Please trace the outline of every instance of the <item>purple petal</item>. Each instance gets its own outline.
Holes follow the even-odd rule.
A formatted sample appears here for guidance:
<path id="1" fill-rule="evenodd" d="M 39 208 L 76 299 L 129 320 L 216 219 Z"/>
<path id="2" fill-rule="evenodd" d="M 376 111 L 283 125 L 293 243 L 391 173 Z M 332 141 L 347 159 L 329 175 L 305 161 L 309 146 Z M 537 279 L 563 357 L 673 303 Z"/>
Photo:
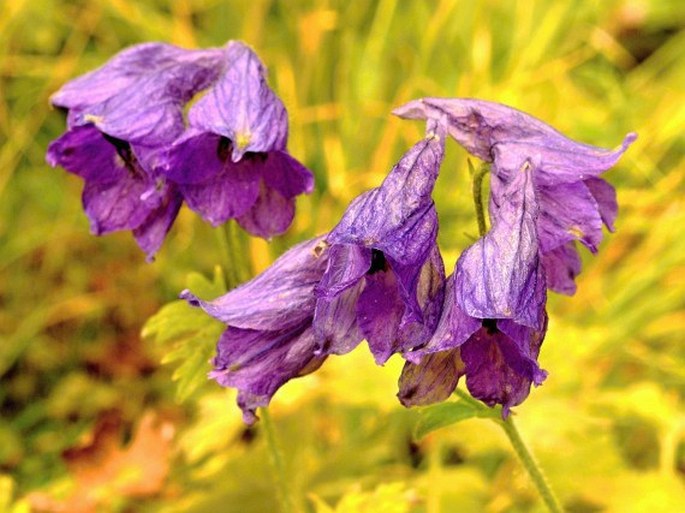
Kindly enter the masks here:
<path id="1" fill-rule="evenodd" d="M 304 320 L 312 318 L 316 300 L 313 289 L 320 280 L 327 265 L 327 250 L 320 245 L 323 238 L 319 237 L 304 242 L 292 248 L 280 257 L 260 275 L 213 301 L 202 301 L 186 289 L 180 296 L 194 306 L 199 306 L 213 317 L 234 327 L 243 329 L 279 331 L 301 324 Z"/>
<path id="2" fill-rule="evenodd" d="M 431 337 L 423 347 L 415 351 L 405 353 L 404 357 L 415 364 L 420 362 L 427 355 L 438 352 L 442 352 L 457 348 L 469 339 L 474 332 L 481 328 L 481 320 L 467 315 L 460 309 L 456 299 L 453 274 L 446 281 L 445 285 L 444 298 L 440 317 L 436 327 Z"/>
<path id="3" fill-rule="evenodd" d="M 188 113 L 191 127 L 227 137 L 233 142 L 232 159 L 235 163 L 240 160 L 245 152 L 266 152 L 274 150 L 285 150 L 288 130 L 287 113 L 281 101 L 268 86 L 265 78 L 266 70 L 255 53 L 242 42 L 232 41 L 224 48 L 226 63 L 220 76 L 206 94 L 195 103 Z"/>
<path id="4" fill-rule="evenodd" d="M 352 287 L 346 289 L 336 296 L 331 298 L 322 297 L 317 300 L 314 314 L 313 323 L 319 342 L 317 353 L 330 355 L 334 354 L 341 355 L 350 352 L 361 342 L 364 337 L 357 321 L 357 303 L 365 282 L 359 279 Z"/>
<path id="5" fill-rule="evenodd" d="M 567 184 L 561 184 L 551 187 L 538 187 L 537 192 L 540 213 L 537 225 L 540 247 L 542 252 L 547 252 L 553 249 L 573 240 L 579 240 L 593 252 L 597 251 L 598 246 L 602 239 L 602 222 L 595 199 L 583 182 L 578 182 Z"/>
<path id="6" fill-rule="evenodd" d="M 146 253 L 148 261 L 152 261 L 156 252 L 158 251 L 178 214 L 182 203 L 182 198 L 180 194 L 177 190 L 171 189 L 166 194 L 164 199 L 159 206 L 150 213 L 143 223 L 133 230 L 133 234 L 140 248 Z"/>
<path id="7" fill-rule="evenodd" d="M 255 412 L 258 407 L 267 406 L 271 398 L 278 389 L 289 380 L 316 370 L 325 358 L 314 354 L 316 337 L 311 328 L 305 325 L 296 325 L 280 331 L 264 331 L 241 329 L 230 327 L 222 335 L 217 346 L 217 355 L 213 361 L 214 369 L 209 376 L 223 386 L 238 388 L 238 403 L 243 411 L 244 422 L 250 424 L 256 420 Z"/>
<path id="8" fill-rule="evenodd" d="M 54 95 L 51 100 L 54 105 L 71 109 L 69 120 L 71 126 L 93 123 L 103 132 L 132 143 L 152 146 L 170 142 L 184 131 L 183 107 L 196 93 L 205 88 L 216 78 L 221 66 L 222 51 L 216 50 L 186 50 L 161 43 L 152 43 L 135 46 L 122 52 L 100 68 L 69 83 Z"/>
<path id="9" fill-rule="evenodd" d="M 465 365 L 466 381 L 470 393 L 476 398 L 491 406 L 498 404 L 503 405 L 503 415 L 507 416 L 510 408 L 523 402 L 529 393 L 531 384 L 544 378 L 545 373 L 535 366 L 535 371 L 532 365 L 526 365 L 527 360 L 520 356 L 520 346 L 506 334 L 496 329 L 491 330 L 483 326 L 461 348 L 461 356 Z M 530 338 L 529 345 L 538 349 L 542 338 L 536 331 L 528 330 Z"/>
<path id="10" fill-rule="evenodd" d="M 283 196 L 287 198 L 292 198 L 303 193 L 311 193 L 314 185 L 314 181 L 312 173 L 298 161 L 284 151 L 274 151 L 264 154 L 265 160 L 263 164 L 262 175 L 267 186 L 277 191 Z"/>
<path id="11" fill-rule="evenodd" d="M 295 198 L 287 198 L 280 194 L 277 190 L 270 188 L 261 181 L 260 186 L 259 194 L 255 203 L 246 213 L 236 219 L 242 228 L 254 235 L 267 239 L 285 232 L 291 224 L 295 213 Z"/>
<path id="12" fill-rule="evenodd" d="M 615 188 L 604 180 L 599 178 L 593 178 L 585 180 L 585 184 L 597 203 L 602 220 L 609 230 L 613 232 L 618 210 L 618 206 L 616 192 Z"/>
<path id="13" fill-rule="evenodd" d="M 597 176 L 612 167 L 635 139 L 637 134 L 628 134 L 619 149 L 610 150 L 576 142 L 566 137 L 547 124 L 523 112 L 497 103 L 479 100 L 454 98 L 425 98 L 412 101 L 394 110 L 394 114 L 407 119 L 417 119 L 436 120 L 446 125 L 449 134 L 470 153 L 488 162 L 494 162 L 493 172 L 509 182 L 528 160 L 535 169 L 535 185 L 554 185 L 562 183 L 571 183 Z"/>
<path id="14" fill-rule="evenodd" d="M 576 284 L 574 280 L 581 270 L 581 261 L 575 248 L 575 244 L 573 241 L 541 255 L 541 262 L 545 271 L 547 287 L 555 292 L 568 295 L 573 295 L 576 291 Z"/>
<path id="15" fill-rule="evenodd" d="M 148 216 L 151 209 L 141 198 L 154 183 L 145 170 L 141 167 L 129 145 L 125 142 L 107 138 L 91 125 L 74 128 L 50 144 L 47 155 L 48 162 L 53 166 L 60 165 L 68 171 L 84 178 L 85 182 L 83 197 L 84 209 L 90 221 L 92 232 L 98 235 L 118 230 L 137 228 Z"/>
<path id="16" fill-rule="evenodd" d="M 416 264 L 424 261 L 435 243 L 437 232 L 437 220 L 431 194 L 444 153 L 444 139 L 436 132 L 412 147 L 392 170 L 380 186 L 357 197 L 349 206 L 340 222 L 332 231 L 328 239 L 330 243 L 354 244 L 380 250 L 388 257 L 401 264 Z"/>
<path id="17" fill-rule="evenodd" d="M 359 297 L 357 304 L 357 317 L 359 325 L 369 345 L 371 351 L 377 364 L 383 364 L 394 353 L 407 348 L 400 347 L 399 336 L 399 326 L 405 309 L 397 288 L 397 282 L 394 274 L 391 269 L 387 268 L 366 276 L 366 285 Z"/>
<path id="18" fill-rule="evenodd" d="M 544 305 L 546 298 L 544 273 L 540 264 L 536 228 L 538 209 L 532 182 L 531 170 L 523 170 L 501 192 L 499 206 L 490 213 L 494 217 L 491 231 L 463 252 L 457 263 L 455 275 L 455 289 L 458 305 L 467 315 L 481 319 L 500 319 L 509 318 L 528 326 L 538 329 L 542 326 Z"/>
<path id="19" fill-rule="evenodd" d="M 320 283 L 317 287 L 317 295 L 322 298 L 331 299 L 347 289 L 359 283 L 372 266 L 372 250 L 360 246 L 344 244 L 335 244 L 330 247 L 328 266 L 324 275 Z"/>
<path id="20" fill-rule="evenodd" d="M 399 380 L 399 387 L 398 398 L 405 407 L 420 406 L 440 402 L 448 398 L 456 388 L 460 376 L 464 374 L 464 365 L 460 356 L 460 351 L 458 349 L 426 355 L 418 365 L 410 362 L 406 362 Z"/>

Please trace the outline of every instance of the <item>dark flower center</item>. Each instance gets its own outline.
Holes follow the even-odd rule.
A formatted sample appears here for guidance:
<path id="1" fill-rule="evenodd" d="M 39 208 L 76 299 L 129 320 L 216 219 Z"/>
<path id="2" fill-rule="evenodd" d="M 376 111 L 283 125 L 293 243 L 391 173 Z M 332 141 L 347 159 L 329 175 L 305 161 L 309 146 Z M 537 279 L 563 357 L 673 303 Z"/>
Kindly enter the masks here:
<path id="1" fill-rule="evenodd" d="M 371 265 L 367 274 L 371 275 L 381 271 L 385 271 L 388 269 L 388 265 L 384 255 L 382 251 L 374 249 L 372 249 Z"/>
<path id="2" fill-rule="evenodd" d="M 498 333 L 497 322 L 495 319 L 483 319 L 482 322 L 482 327 L 486 329 L 487 333 L 491 335 Z"/>

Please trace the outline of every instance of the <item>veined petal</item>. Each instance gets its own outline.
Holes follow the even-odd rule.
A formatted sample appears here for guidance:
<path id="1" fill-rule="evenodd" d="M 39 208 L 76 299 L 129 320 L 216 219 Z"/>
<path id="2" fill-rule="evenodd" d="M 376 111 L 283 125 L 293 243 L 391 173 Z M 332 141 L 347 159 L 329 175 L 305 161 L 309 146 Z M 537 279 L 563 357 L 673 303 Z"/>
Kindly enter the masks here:
<path id="1" fill-rule="evenodd" d="M 449 134 L 470 153 L 488 162 L 494 162 L 493 171 L 508 183 L 527 161 L 533 164 L 535 171 L 535 185 L 554 185 L 562 183 L 571 183 L 595 177 L 612 167 L 635 139 L 637 134 L 628 134 L 619 149 L 611 150 L 573 141 L 545 123 L 521 111 L 493 102 L 463 98 L 423 98 L 408 103 L 394 110 L 394 114 L 407 119 L 441 120 L 445 124 Z"/>
<path id="2" fill-rule="evenodd" d="M 93 123 L 103 132 L 131 143 L 152 146 L 169 143 L 184 131 L 183 107 L 194 95 L 215 80 L 222 65 L 221 61 L 222 53 L 217 49 L 201 50 L 187 50 L 160 43 L 151 43 L 131 47 L 118 55 L 100 68 L 67 84 L 51 97 L 52 104 L 70 109 L 69 121 L 71 126 Z"/>
<path id="3" fill-rule="evenodd" d="M 599 178 L 593 178 L 585 180 L 585 184 L 597 203 L 602 220 L 609 230 L 613 232 L 618 210 L 618 206 L 616 192 L 615 188 L 604 180 Z"/>
<path id="4" fill-rule="evenodd" d="M 491 213 L 494 217 L 491 231 L 464 251 L 457 262 L 455 282 L 456 298 L 460 308 L 469 316 L 481 319 L 512 319 L 522 324 L 538 329 L 542 327 L 544 306 L 546 298 L 544 272 L 540 264 L 538 240 L 536 226 L 538 208 L 532 181 L 531 170 L 526 166 L 502 192 L 499 205 Z"/>
<path id="5" fill-rule="evenodd" d="M 171 188 L 165 195 L 162 202 L 153 210 L 149 214 L 145 221 L 133 230 L 133 234 L 140 248 L 146 253 L 148 262 L 154 260 L 154 256 L 161 246 L 164 240 L 179 212 L 182 202 L 182 198 L 179 192 L 175 188 Z"/>
<path id="6" fill-rule="evenodd" d="M 333 244 L 354 244 L 383 251 L 386 256 L 401 264 L 416 264 L 424 261 L 435 242 L 437 234 L 437 220 L 431 195 L 444 153 L 444 139 L 441 133 L 435 132 L 411 148 L 391 171 L 380 187 L 371 190 L 357 197 L 349 206 L 338 225 L 331 232 L 327 240 Z"/>
<path id="7" fill-rule="evenodd" d="M 459 348 L 454 350 L 444 351 L 427 355 L 417 364 L 406 361 L 398 383 L 399 387 L 398 398 L 405 407 L 421 406 L 443 401 L 453 393 L 458 383 L 459 378 L 464 374 L 464 364 L 461 359 Z"/>
<path id="8" fill-rule="evenodd" d="M 237 163 L 246 152 L 266 152 L 274 150 L 285 150 L 288 131 L 288 122 L 286 110 L 281 101 L 268 86 L 265 76 L 266 70 L 255 53 L 246 45 L 237 41 L 231 41 L 224 49 L 226 63 L 219 78 L 205 94 L 189 110 L 189 119 L 191 127 L 227 137 L 233 142 L 232 151 L 232 160 Z"/>
<path id="9" fill-rule="evenodd" d="M 213 317 L 234 327 L 244 329 L 280 331 L 301 324 L 304 320 L 312 318 L 316 300 L 313 289 L 320 280 L 327 265 L 327 248 L 319 246 L 324 237 L 318 237 L 299 244 L 282 255 L 265 271 L 253 279 L 212 301 L 203 301 L 187 290 L 183 291 L 180 296 L 194 306 L 199 306 Z"/>
<path id="10" fill-rule="evenodd" d="M 329 254 L 328 266 L 324 275 L 316 290 L 319 297 L 331 299 L 360 281 L 372 267 L 372 250 L 367 248 L 349 244 L 335 244 L 330 247 Z M 376 259 L 380 258 L 376 255 Z"/>
<path id="11" fill-rule="evenodd" d="M 576 286 L 575 279 L 581 271 L 581 261 L 579 256 L 575 247 L 575 243 L 572 241 L 541 255 L 541 262 L 545 272 L 547 287 L 551 290 L 558 293 L 569 295 L 575 294 L 576 290 Z"/>
<path id="12" fill-rule="evenodd" d="M 602 239 L 602 220 L 600 216 L 597 203 L 584 182 L 576 182 L 567 184 L 561 184 L 551 187 L 539 187 L 536 194 L 539 205 L 539 216 L 537 226 L 540 248 L 543 253 L 577 239 L 592 251 L 596 252 Z"/>
<path id="13" fill-rule="evenodd" d="M 361 342 L 364 337 L 357 321 L 357 302 L 365 284 L 363 280 L 358 280 L 355 284 L 333 297 L 320 297 L 316 303 L 313 324 L 318 340 L 317 354 L 332 354 L 341 355 L 350 352 Z"/>
<path id="14" fill-rule="evenodd" d="M 270 188 L 263 181 L 260 182 L 259 193 L 257 199 L 251 208 L 244 214 L 238 217 L 237 220 L 241 227 L 253 235 L 268 239 L 276 235 L 284 233 L 289 227 L 294 219 L 295 211 L 295 198 L 287 198 L 275 189 Z"/>
<path id="15" fill-rule="evenodd" d="M 238 403 L 243 412 L 243 419 L 249 425 L 256 420 L 255 410 L 259 407 L 267 406 L 271 398 L 278 389 L 289 380 L 316 370 L 326 357 L 315 355 L 315 344 L 316 338 L 308 322 L 279 331 L 261 331 L 229 327 L 220 338 L 217 347 L 217 356 L 213 359 L 214 370 L 208 375 L 223 386 L 238 388 Z"/>

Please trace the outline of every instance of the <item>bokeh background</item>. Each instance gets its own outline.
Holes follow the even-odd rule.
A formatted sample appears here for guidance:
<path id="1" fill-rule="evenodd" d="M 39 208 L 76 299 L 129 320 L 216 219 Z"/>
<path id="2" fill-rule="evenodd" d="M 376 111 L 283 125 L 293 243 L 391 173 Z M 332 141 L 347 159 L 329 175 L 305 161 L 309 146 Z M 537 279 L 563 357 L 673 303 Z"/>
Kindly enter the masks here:
<path id="1" fill-rule="evenodd" d="M 178 331 L 177 337 L 140 336 L 144 322 L 189 283 L 202 288 L 223 260 L 215 231 L 184 209 L 154 263 L 148 264 L 128 233 L 92 237 L 80 205 L 81 180 L 44 164 L 45 147 L 64 129 L 64 114 L 49 107 L 48 96 L 67 80 L 97 66 L 128 45 L 155 39 L 193 48 L 220 45 L 230 39 L 243 39 L 255 48 L 269 69 L 270 83 L 286 103 L 291 123 L 290 151 L 312 169 L 317 179 L 316 192 L 299 201 L 296 221 L 289 233 L 272 241 L 250 240 L 250 257 L 257 272 L 295 242 L 330 229 L 353 196 L 377 184 L 422 131 L 420 123 L 393 119 L 390 110 L 419 96 L 469 96 L 504 102 L 534 114 L 577 140 L 612 148 L 631 130 L 640 137 L 607 177 L 617 188 L 621 207 L 616 234 L 608 235 L 595 258 L 586 253 L 575 297 L 550 297 L 550 330 L 539 359 L 551 376 L 516 410 L 518 423 L 568 512 L 685 512 L 685 206 L 685 3 L 676 0 L 472 1 L 354 0 L 269 1 L 3 0 L 0 11 L 0 512 L 272 512 L 279 506 L 262 426 L 244 428 L 232 393 L 204 380 L 213 343 Z M 416 440 L 412 434 L 420 412 L 403 409 L 395 399 L 399 358 L 378 369 L 363 346 L 350 355 L 331 359 L 315 374 L 289 383 L 274 398 L 270 411 L 284 452 L 289 490 L 300 512 L 536 512 L 545 510 L 498 427 L 487 420 L 469 420 Z M 476 233 L 465 152 L 451 141 L 435 195 L 441 219 L 440 243 L 449 270 Z"/>

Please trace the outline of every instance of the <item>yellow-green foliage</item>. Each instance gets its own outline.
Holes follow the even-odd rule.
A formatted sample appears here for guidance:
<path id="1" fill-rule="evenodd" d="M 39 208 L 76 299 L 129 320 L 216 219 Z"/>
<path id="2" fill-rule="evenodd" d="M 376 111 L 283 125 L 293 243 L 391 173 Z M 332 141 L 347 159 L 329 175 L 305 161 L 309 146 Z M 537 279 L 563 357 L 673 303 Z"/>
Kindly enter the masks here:
<path id="1" fill-rule="evenodd" d="M 129 44 L 158 39 L 188 47 L 220 45 L 229 39 L 243 39 L 254 47 L 268 67 L 271 82 L 290 112 L 290 151 L 316 173 L 316 192 L 299 200 L 296 222 L 287 235 L 271 242 L 249 241 L 254 268 L 260 271 L 290 244 L 330 229 L 353 196 L 379 183 L 396 160 L 423 133 L 420 124 L 391 118 L 390 109 L 418 96 L 469 96 L 504 102 L 539 117 L 575 139 L 611 148 L 630 130 L 640 137 L 606 178 L 617 186 L 620 208 L 616 234 L 609 234 L 595 257 L 585 254 L 577 296 L 550 298 L 550 329 L 539 359 L 551 376 L 516 411 L 516 420 L 568 512 L 673 512 L 685 510 L 685 232 L 685 136 L 685 3 L 678 0 L 534 0 L 530 1 L 460 0 L 149 0 L 8 0 L 0 3 L 0 448 L 0 511 L 28 511 L 28 492 L 57 493 L 72 481 L 60 452 L 86 440 L 100 412 L 115 409 L 132 425 L 145 409 L 171 410 L 176 431 L 167 486 L 154 498 L 103 501 L 105 511 L 268 512 L 277 509 L 277 495 L 261 429 L 244 430 L 232 393 L 205 382 L 197 391 L 180 377 L 186 402 L 174 404 L 173 364 L 159 368 L 156 361 L 177 359 L 188 347 L 161 347 L 139 338 L 144 321 L 180 292 L 190 271 L 210 276 L 223 257 L 210 228 L 184 209 L 154 264 L 147 264 L 127 233 L 91 238 L 80 205 L 80 180 L 44 164 L 44 148 L 63 130 L 64 116 L 48 107 L 48 98 L 63 82 L 98 65 Z M 470 419 L 412 440 L 419 412 L 404 410 L 395 399 L 400 360 L 377 369 L 364 347 L 348 356 L 331 358 L 318 373 L 290 383 L 273 400 L 272 414 L 284 452 L 289 490 L 297 510 L 320 513 L 385 512 L 536 512 L 545 510 L 498 427 L 487 419 Z M 442 224 L 439 239 L 448 269 L 478 231 L 470 202 L 466 153 L 451 142 L 435 196 Z M 193 373 L 201 362 L 194 354 Z"/>

